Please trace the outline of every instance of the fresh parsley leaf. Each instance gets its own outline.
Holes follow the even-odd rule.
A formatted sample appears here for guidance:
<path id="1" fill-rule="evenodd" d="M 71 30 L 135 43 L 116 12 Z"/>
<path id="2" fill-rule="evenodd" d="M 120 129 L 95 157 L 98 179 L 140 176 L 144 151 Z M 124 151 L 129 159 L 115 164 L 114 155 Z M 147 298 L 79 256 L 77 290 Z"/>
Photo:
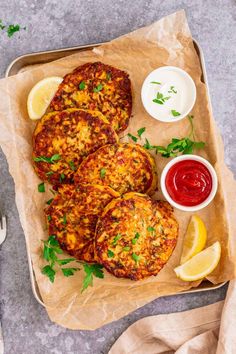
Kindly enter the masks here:
<path id="1" fill-rule="evenodd" d="M 135 142 L 137 142 L 138 138 L 133 135 L 129 133 L 128 132 L 128 136 Z"/>
<path id="2" fill-rule="evenodd" d="M 52 171 L 50 171 L 45 174 L 48 176 L 50 176 L 54 174 L 54 172 Z"/>
<path id="3" fill-rule="evenodd" d="M 53 198 L 49 199 L 46 203 L 46 204 L 50 205 L 53 200 Z"/>
<path id="4" fill-rule="evenodd" d="M 138 136 L 141 137 L 141 135 L 145 132 L 146 128 L 144 127 L 142 128 L 140 128 L 137 132 Z"/>
<path id="5" fill-rule="evenodd" d="M 146 137 L 145 140 L 145 145 L 144 143 L 143 147 L 148 150 L 153 149 L 153 147 L 150 143 Z"/>
<path id="6" fill-rule="evenodd" d="M 75 272 L 79 270 L 79 268 L 61 268 L 62 272 L 65 277 L 73 276 Z"/>
<path id="7" fill-rule="evenodd" d="M 45 186 L 44 182 L 43 182 L 39 184 L 38 187 L 38 192 L 43 193 L 45 192 Z"/>
<path id="8" fill-rule="evenodd" d="M 118 241 L 122 236 L 121 234 L 117 234 L 114 238 L 112 242 L 112 245 L 115 246 L 116 246 L 116 245 Z"/>
<path id="9" fill-rule="evenodd" d="M 73 261 L 77 261 L 76 260 L 75 258 L 69 258 L 67 259 L 57 259 L 57 263 L 60 265 L 65 265 Z"/>
<path id="10" fill-rule="evenodd" d="M 108 82 L 111 78 L 111 73 L 109 71 L 107 74 L 106 72 L 106 78 Z"/>
<path id="11" fill-rule="evenodd" d="M 182 114 L 180 113 L 179 112 L 175 110 L 171 110 L 171 112 L 174 117 L 179 116 Z"/>
<path id="12" fill-rule="evenodd" d="M 73 161 L 71 161 L 70 160 L 69 165 L 72 171 L 75 171 L 76 170 L 75 165 Z"/>
<path id="13" fill-rule="evenodd" d="M 106 169 L 104 168 L 103 167 L 100 171 L 100 177 L 103 179 L 105 177 L 106 173 Z"/>
<path id="14" fill-rule="evenodd" d="M 83 281 L 83 286 L 81 292 L 88 288 L 89 284 L 91 287 L 93 284 L 93 275 L 98 278 L 104 278 L 104 274 L 102 269 L 103 267 L 102 265 L 98 264 L 83 264 L 83 267 L 86 275 Z"/>
<path id="15" fill-rule="evenodd" d="M 156 231 L 154 230 L 156 229 L 150 226 L 148 226 L 147 229 L 147 231 L 152 232 Z"/>
<path id="16" fill-rule="evenodd" d="M 140 236 L 141 235 L 137 232 L 136 231 L 135 236 L 131 241 L 133 245 L 135 245 Z"/>
<path id="17" fill-rule="evenodd" d="M 63 218 L 63 224 L 66 225 L 67 223 L 66 213 L 65 215 L 64 213 Z"/>
<path id="18" fill-rule="evenodd" d="M 60 176 L 59 181 L 60 179 L 60 183 L 62 183 L 65 178 L 65 174 L 63 173 L 61 173 Z"/>
<path id="19" fill-rule="evenodd" d="M 86 86 L 84 81 L 81 81 L 79 85 L 79 89 L 82 90 L 86 89 L 85 88 L 85 86 Z"/>
<path id="20" fill-rule="evenodd" d="M 170 96 L 164 97 L 164 95 L 162 93 L 158 92 L 156 96 L 157 97 L 153 99 L 153 102 L 159 104 L 163 105 L 165 102 L 167 100 L 171 98 Z"/>
<path id="21" fill-rule="evenodd" d="M 47 265 L 43 267 L 42 270 L 42 274 L 46 275 L 49 279 L 51 283 L 52 282 L 53 283 L 55 279 L 55 275 L 56 273 L 54 269 L 49 265 Z"/>
<path id="22" fill-rule="evenodd" d="M 155 103 L 163 105 L 164 103 L 164 102 L 158 99 L 153 99 L 152 101 Z"/>
<path id="23" fill-rule="evenodd" d="M 175 157 L 182 153 L 183 154 L 189 154 L 193 153 L 194 149 L 201 149 L 205 147 L 205 143 L 200 141 L 201 142 L 196 142 L 194 136 L 193 116 L 188 116 L 189 121 L 191 126 L 191 130 L 189 135 L 188 136 L 181 139 L 176 138 L 172 138 L 172 141 L 166 146 L 168 147 L 153 145 L 151 145 L 149 141 L 146 139 L 146 143 L 142 146 L 148 150 L 153 150 L 153 148 L 156 152 L 157 153 L 155 154 L 160 153 L 162 157 L 168 158 L 171 157 Z"/>
<path id="24" fill-rule="evenodd" d="M 149 83 L 154 84 L 162 85 L 161 84 L 161 82 L 153 81 Z"/>
<path id="25" fill-rule="evenodd" d="M 55 154 L 50 158 L 51 162 L 52 163 L 61 159 L 61 156 L 59 154 Z"/>
<path id="26" fill-rule="evenodd" d="M 174 86 L 171 86 L 169 91 L 168 92 L 168 93 L 172 93 L 177 94 L 177 92 Z"/>
<path id="27" fill-rule="evenodd" d="M 3 25 L 2 20 L 1 19 L 0 22 L 0 30 L 2 30 L 7 26 Z"/>
<path id="28" fill-rule="evenodd" d="M 36 157 L 34 159 L 35 162 L 44 162 L 52 164 L 53 163 L 56 161 L 60 160 L 61 156 L 59 154 L 56 154 L 52 155 L 49 159 L 49 157 L 42 156 Z"/>
<path id="29" fill-rule="evenodd" d="M 112 252 L 112 251 L 108 249 L 108 252 L 107 253 L 109 258 L 115 257 L 114 256 L 114 252 Z"/>
<path id="30" fill-rule="evenodd" d="M 51 159 L 43 156 L 39 156 L 41 157 L 35 157 L 34 160 L 36 162 L 45 162 L 50 163 L 51 161 Z"/>
<path id="31" fill-rule="evenodd" d="M 49 264 L 43 267 L 42 272 L 44 274 L 49 278 L 51 282 L 54 282 L 54 280 L 56 272 L 55 266 L 60 267 L 69 263 L 76 260 L 74 259 L 76 258 L 59 259 L 57 255 L 58 254 L 62 254 L 63 252 L 60 247 L 59 243 L 57 240 L 55 235 L 50 235 L 46 241 L 43 241 L 44 245 L 43 252 L 43 257 Z M 74 274 L 75 271 L 79 270 L 79 268 L 60 268 L 65 276 L 69 276 Z"/>
<path id="32" fill-rule="evenodd" d="M 123 246 L 123 251 L 129 251 L 131 248 L 129 246 L 125 246 L 124 248 Z"/>
<path id="33" fill-rule="evenodd" d="M 9 25 L 7 29 L 7 31 L 8 37 L 12 37 L 14 34 L 15 33 L 19 31 L 21 30 L 19 29 L 21 29 L 19 24 L 15 25 Z"/>
<path id="34" fill-rule="evenodd" d="M 136 255 L 138 254 L 132 253 L 132 257 L 133 259 L 136 263 L 140 260 L 140 256 Z"/>
<path id="35" fill-rule="evenodd" d="M 103 85 L 102 84 L 98 84 L 97 87 L 96 87 L 92 90 L 97 93 L 103 89 Z"/>
<path id="36" fill-rule="evenodd" d="M 52 219 L 51 215 L 48 215 L 47 217 L 48 221 L 51 221 Z"/>

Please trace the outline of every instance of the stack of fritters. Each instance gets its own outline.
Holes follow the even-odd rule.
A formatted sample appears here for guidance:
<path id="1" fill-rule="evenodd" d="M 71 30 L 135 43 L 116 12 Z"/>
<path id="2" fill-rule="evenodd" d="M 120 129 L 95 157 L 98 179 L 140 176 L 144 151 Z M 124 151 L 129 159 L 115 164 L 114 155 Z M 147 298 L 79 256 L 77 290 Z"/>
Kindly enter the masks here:
<path id="1" fill-rule="evenodd" d="M 156 275 L 166 262 L 174 249 L 178 232 L 178 226 L 172 214 L 172 209 L 167 203 L 154 201 L 147 195 L 142 193 L 153 194 L 157 185 L 156 167 L 153 157 L 139 144 L 119 143 L 117 133 L 127 129 L 132 107 L 131 84 L 127 73 L 100 62 L 84 64 L 65 76 L 49 107 L 49 111 L 37 124 L 33 137 L 33 156 L 35 171 L 42 180 L 51 183 L 59 192 L 50 205 L 45 211 L 49 226 L 49 233 L 56 236 L 62 248 L 78 259 L 87 262 L 98 262 L 104 265 L 108 271 L 118 277 L 124 277 L 136 280 L 152 275 Z"/>

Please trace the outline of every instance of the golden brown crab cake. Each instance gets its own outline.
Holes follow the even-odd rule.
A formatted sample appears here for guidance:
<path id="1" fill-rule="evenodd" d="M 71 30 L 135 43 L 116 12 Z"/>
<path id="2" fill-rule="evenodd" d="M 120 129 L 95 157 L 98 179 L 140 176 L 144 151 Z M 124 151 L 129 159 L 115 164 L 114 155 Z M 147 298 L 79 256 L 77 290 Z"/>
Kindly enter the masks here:
<path id="1" fill-rule="evenodd" d="M 173 214 L 173 209 L 168 202 L 152 200 L 149 196 L 142 194 L 131 192 L 111 201 L 104 210 L 97 223 L 95 241 L 95 253 L 97 261 L 116 277 L 128 278 L 134 280 L 139 280 L 152 275 L 157 275 L 169 259 L 176 245 L 178 234 L 178 223 Z"/>
<path id="2" fill-rule="evenodd" d="M 107 143 L 116 143 L 118 140 L 118 136 L 106 119 L 100 112 L 94 111 L 89 111 L 78 109 L 69 109 L 64 111 L 48 113 L 38 122 L 33 135 L 33 158 L 35 170 L 37 174 L 43 181 L 47 181 L 52 184 L 57 185 L 61 183 L 69 183 L 73 182 L 74 174 L 80 164 L 85 157 Z"/>
<path id="3" fill-rule="evenodd" d="M 123 143 L 118 144 L 108 145 L 102 147 L 92 154 L 89 155 L 81 164 L 75 174 L 74 180 L 77 185 L 85 183 L 92 184 L 107 185 L 122 194 L 131 191 L 135 191 L 143 193 L 151 193 L 156 189 L 157 181 L 156 167 L 153 157 L 141 146 L 137 144 Z"/>
<path id="4" fill-rule="evenodd" d="M 72 72 L 65 76 L 50 104 L 50 111 L 60 111 L 69 108 L 81 108 L 93 110 L 97 110 L 103 113 L 116 131 L 119 132 L 123 131 L 127 128 L 131 114 L 132 106 L 132 102 L 131 85 L 129 76 L 126 72 L 100 62 L 96 62 L 92 63 L 87 63 L 78 67 Z"/>
<path id="5" fill-rule="evenodd" d="M 109 187 L 85 185 L 77 188 L 73 185 L 63 185 L 59 188 L 59 192 L 48 207 L 44 210 L 47 217 L 49 228 L 49 235 L 55 235 L 62 249 L 68 252 L 72 256 L 82 261 L 90 262 L 94 262 L 94 243 L 95 229 L 98 217 L 102 212 L 107 204 L 114 198 L 116 198 L 120 195 Z"/>

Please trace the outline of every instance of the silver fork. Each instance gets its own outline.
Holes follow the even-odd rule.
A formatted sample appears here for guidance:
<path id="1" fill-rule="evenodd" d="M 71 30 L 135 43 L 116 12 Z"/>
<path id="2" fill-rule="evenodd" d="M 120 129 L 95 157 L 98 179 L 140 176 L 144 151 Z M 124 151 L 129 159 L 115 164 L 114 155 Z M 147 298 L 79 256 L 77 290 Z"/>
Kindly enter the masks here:
<path id="1" fill-rule="evenodd" d="M 6 223 L 6 218 L 7 217 L 3 216 L 1 217 L 0 218 L 0 246 L 3 243 L 6 237 L 7 230 Z"/>

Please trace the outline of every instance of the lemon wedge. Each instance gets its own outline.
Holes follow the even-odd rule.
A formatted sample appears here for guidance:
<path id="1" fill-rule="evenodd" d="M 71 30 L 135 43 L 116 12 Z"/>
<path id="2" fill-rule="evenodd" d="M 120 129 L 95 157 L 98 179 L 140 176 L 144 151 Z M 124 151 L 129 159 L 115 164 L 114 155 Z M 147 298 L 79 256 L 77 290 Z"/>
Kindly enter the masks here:
<path id="1" fill-rule="evenodd" d="M 207 231 L 204 223 L 200 217 L 196 215 L 193 215 L 188 225 L 187 231 L 185 236 L 182 255 L 181 257 L 180 264 L 183 264 L 194 256 L 201 251 L 202 251 L 205 246 L 207 238 Z"/>
<path id="2" fill-rule="evenodd" d="M 40 119 L 46 111 L 48 107 L 48 106 L 51 101 L 57 90 L 59 85 L 63 80 L 61 77 L 48 77 L 38 82 L 31 90 L 28 96 L 27 105 L 28 112 L 30 119 L 35 120 Z"/>
<path id="3" fill-rule="evenodd" d="M 211 246 L 207 248 L 191 258 L 190 260 L 183 264 L 175 268 L 174 270 L 177 276 L 181 279 L 185 281 L 194 281 L 202 279 L 211 273 L 215 269 L 219 262 L 221 254 L 221 244 L 217 241 Z"/>

